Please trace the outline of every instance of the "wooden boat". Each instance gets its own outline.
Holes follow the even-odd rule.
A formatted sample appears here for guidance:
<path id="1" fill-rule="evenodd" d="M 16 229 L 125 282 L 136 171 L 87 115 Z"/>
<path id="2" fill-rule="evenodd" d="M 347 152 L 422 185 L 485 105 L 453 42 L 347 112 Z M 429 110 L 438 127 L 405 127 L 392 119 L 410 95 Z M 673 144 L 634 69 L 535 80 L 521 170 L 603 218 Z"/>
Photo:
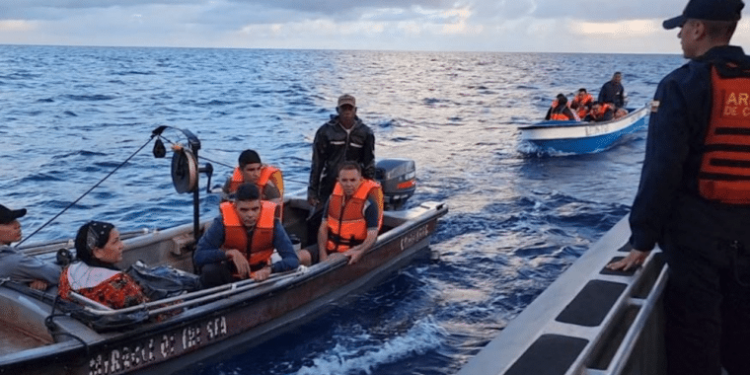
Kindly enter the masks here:
<path id="1" fill-rule="evenodd" d="M 541 294 L 494 339 L 489 343 L 460 370 L 459 375 L 512 375 L 531 374 L 562 375 L 585 374 L 598 375 L 613 374 L 665 374 L 662 297 L 667 278 L 667 269 L 660 249 L 655 249 L 640 268 L 628 272 L 610 271 L 604 266 L 627 255 L 631 248 L 628 244 L 630 229 L 626 216 Z"/>
<path id="2" fill-rule="evenodd" d="M 447 213 L 447 205 L 437 202 L 427 202 L 403 211 L 385 211 L 381 232 L 374 247 L 356 264 L 348 266 L 346 257 L 336 255 L 309 268 L 275 275 L 263 282 L 246 280 L 125 309 L 113 310 L 80 298 L 81 305 L 70 311 L 62 311 L 55 291 L 40 292 L 3 279 L 0 293 L 0 374 L 65 374 L 110 375 L 129 373 L 167 373 L 241 345 L 245 348 L 258 344 L 321 313 L 334 302 L 375 284 L 418 256 L 425 254 L 439 217 Z M 125 267 L 140 260 L 149 265 L 170 265 L 186 274 L 193 271 L 192 252 L 196 238 L 194 233 L 204 231 L 210 220 L 157 231 L 122 234 L 126 247 L 120 267 Z M 307 220 L 310 207 L 304 198 L 285 198 L 284 225 L 288 233 L 296 235 L 304 246 L 316 252 L 316 233 L 308 228 Z M 28 255 L 53 260 L 58 249 L 74 247 L 72 239 L 19 247 Z M 192 174 L 202 169 L 193 164 L 198 149 L 193 147 L 187 166 L 183 155 L 173 159 L 173 177 L 186 171 Z M 178 313 L 160 322 L 143 319 L 171 312 Z M 195 183 L 194 175 L 176 179 L 174 185 Z"/>
<path id="3" fill-rule="evenodd" d="M 521 139 L 531 143 L 534 147 L 534 152 L 576 154 L 596 153 L 606 150 L 624 135 L 635 132 L 645 126 L 649 109 L 648 105 L 641 108 L 629 108 L 626 116 L 606 122 L 560 121 L 544 121 L 531 125 L 518 127 L 521 131 Z"/>

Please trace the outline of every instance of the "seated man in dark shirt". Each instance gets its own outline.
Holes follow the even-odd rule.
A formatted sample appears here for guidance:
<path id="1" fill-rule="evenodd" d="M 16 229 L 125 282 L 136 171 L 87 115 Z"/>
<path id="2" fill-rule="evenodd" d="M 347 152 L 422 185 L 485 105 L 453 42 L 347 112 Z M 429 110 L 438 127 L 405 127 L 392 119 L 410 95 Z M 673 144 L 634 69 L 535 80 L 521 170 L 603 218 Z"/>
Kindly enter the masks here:
<path id="1" fill-rule="evenodd" d="M 10 278 L 10 280 L 22 283 L 27 283 L 32 288 L 40 290 L 45 290 L 51 285 L 57 285 L 60 277 L 61 270 L 59 266 L 51 263 L 46 263 L 34 257 L 29 257 L 9 245 L 22 239 L 21 223 L 17 220 L 26 214 L 26 209 L 12 210 L 0 204 L 0 279 Z"/>
<path id="2" fill-rule="evenodd" d="M 251 278 L 257 281 L 263 281 L 273 273 L 297 269 L 299 262 L 291 242 L 280 220 L 275 217 L 276 205 L 268 201 L 262 201 L 257 187 L 251 183 L 239 185 L 233 202 L 223 202 L 220 207 L 221 215 L 217 217 L 199 240 L 194 256 L 194 264 L 201 272 L 201 282 L 204 287 L 211 287 L 228 283 L 233 281 Z M 271 258 L 275 248 L 282 259 L 272 264 Z"/>

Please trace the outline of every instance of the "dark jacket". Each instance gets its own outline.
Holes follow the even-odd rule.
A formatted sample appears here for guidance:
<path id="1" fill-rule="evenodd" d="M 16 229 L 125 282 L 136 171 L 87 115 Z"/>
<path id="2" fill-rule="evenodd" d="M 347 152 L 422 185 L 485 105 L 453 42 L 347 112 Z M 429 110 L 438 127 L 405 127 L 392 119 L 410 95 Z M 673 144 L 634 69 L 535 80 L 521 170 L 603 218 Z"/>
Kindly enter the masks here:
<path id="1" fill-rule="evenodd" d="M 375 160 L 374 151 L 375 139 L 373 131 L 356 116 L 354 125 L 348 134 L 339 121 L 339 116 L 332 116 L 330 120 L 317 130 L 314 141 L 312 161 L 308 191 L 308 198 L 315 198 L 324 202 L 331 194 L 335 183 L 338 165 L 345 161 L 357 161 L 362 168 L 364 178 L 375 178 Z"/>
<path id="2" fill-rule="evenodd" d="M 624 88 L 621 83 L 616 83 L 612 81 L 607 81 L 602 87 L 599 94 L 598 99 L 599 102 L 609 103 L 613 103 L 617 108 L 624 107 Z"/>
<path id="3" fill-rule="evenodd" d="M 630 242 L 635 249 L 649 251 L 657 243 L 663 241 L 665 231 L 688 233 L 714 239 L 738 240 L 750 246 L 750 207 L 717 203 L 702 198 L 699 193 L 697 177 L 704 149 L 704 143 L 709 121 L 712 103 L 710 68 L 709 61 L 750 61 L 740 47 L 714 47 L 701 57 L 694 59 L 666 76 L 658 85 L 650 116 L 645 158 L 637 194 L 633 203 L 630 219 L 632 234 Z"/>

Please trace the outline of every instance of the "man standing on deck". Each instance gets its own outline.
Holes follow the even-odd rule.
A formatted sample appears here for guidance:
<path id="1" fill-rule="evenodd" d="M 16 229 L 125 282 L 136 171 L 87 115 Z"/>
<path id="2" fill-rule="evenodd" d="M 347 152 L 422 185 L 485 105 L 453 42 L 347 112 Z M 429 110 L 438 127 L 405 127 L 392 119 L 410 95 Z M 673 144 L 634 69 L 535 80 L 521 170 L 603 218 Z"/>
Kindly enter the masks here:
<path id="1" fill-rule="evenodd" d="M 353 161 L 359 164 L 362 169 L 364 177 L 371 179 L 375 177 L 375 160 L 374 152 L 375 138 L 372 130 L 361 121 L 356 115 L 357 110 L 355 98 L 347 93 L 338 98 L 337 116 L 331 116 L 330 120 L 318 129 L 314 138 L 312 161 L 308 190 L 308 202 L 315 208 L 326 201 L 332 192 L 336 179 L 337 169 L 340 164 L 346 161 Z"/>
<path id="2" fill-rule="evenodd" d="M 601 89 L 598 98 L 598 102 L 603 103 L 607 103 L 617 108 L 623 107 L 625 103 L 625 94 L 623 85 L 621 84 L 622 78 L 621 72 L 615 72 L 611 80 L 605 83 Z"/>
<path id="3" fill-rule="evenodd" d="M 11 243 L 20 241 L 22 236 L 21 225 L 18 219 L 22 217 L 27 213 L 26 209 L 12 210 L 0 204 L 0 279 L 9 278 L 13 281 L 28 283 L 31 288 L 41 290 L 46 290 L 49 285 L 57 285 L 61 271 L 60 267 L 54 264 L 43 262 L 35 258 L 26 256 L 10 246 Z"/>
<path id="4" fill-rule="evenodd" d="M 678 34 L 684 54 L 690 61 L 665 77 L 660 83 L 654 97 L 641 179 L 630 217 L 632 251 L 624 260 L 608 265 L 612 269 L 628 269 L 641 265 L 658 242 L 670 269 L 664 299 L 666 322 L 665 330 L 668 374 L 720 375 L 722 366 L 731 375 L 750 373 L 750 254 L 750 141 L 750 104 L 748 98 L 750 83 L 750 59 L 741 48 L 728 45 L 745 4 L 740 0 L 690 0 L 682 15 L 663 22 L 665 29 L 682 28 Z"/>

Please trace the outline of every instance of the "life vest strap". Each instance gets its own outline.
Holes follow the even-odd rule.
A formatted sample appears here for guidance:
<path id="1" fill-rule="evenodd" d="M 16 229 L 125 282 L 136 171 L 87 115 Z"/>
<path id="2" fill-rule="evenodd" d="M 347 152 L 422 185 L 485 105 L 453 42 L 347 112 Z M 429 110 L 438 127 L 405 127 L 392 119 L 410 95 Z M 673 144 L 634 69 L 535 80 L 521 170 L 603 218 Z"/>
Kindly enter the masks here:
<path id="1" fill-rule="evenodd" d="M 351 247 L 359 245 L 365 242 L 362 240 L 357 240 L 353 238 L 351 238 L 347 239 L 333 233 L 329 232 L 328 237 L 329 241 L 331 241 L 339 245 L 345 245 Z"/>

